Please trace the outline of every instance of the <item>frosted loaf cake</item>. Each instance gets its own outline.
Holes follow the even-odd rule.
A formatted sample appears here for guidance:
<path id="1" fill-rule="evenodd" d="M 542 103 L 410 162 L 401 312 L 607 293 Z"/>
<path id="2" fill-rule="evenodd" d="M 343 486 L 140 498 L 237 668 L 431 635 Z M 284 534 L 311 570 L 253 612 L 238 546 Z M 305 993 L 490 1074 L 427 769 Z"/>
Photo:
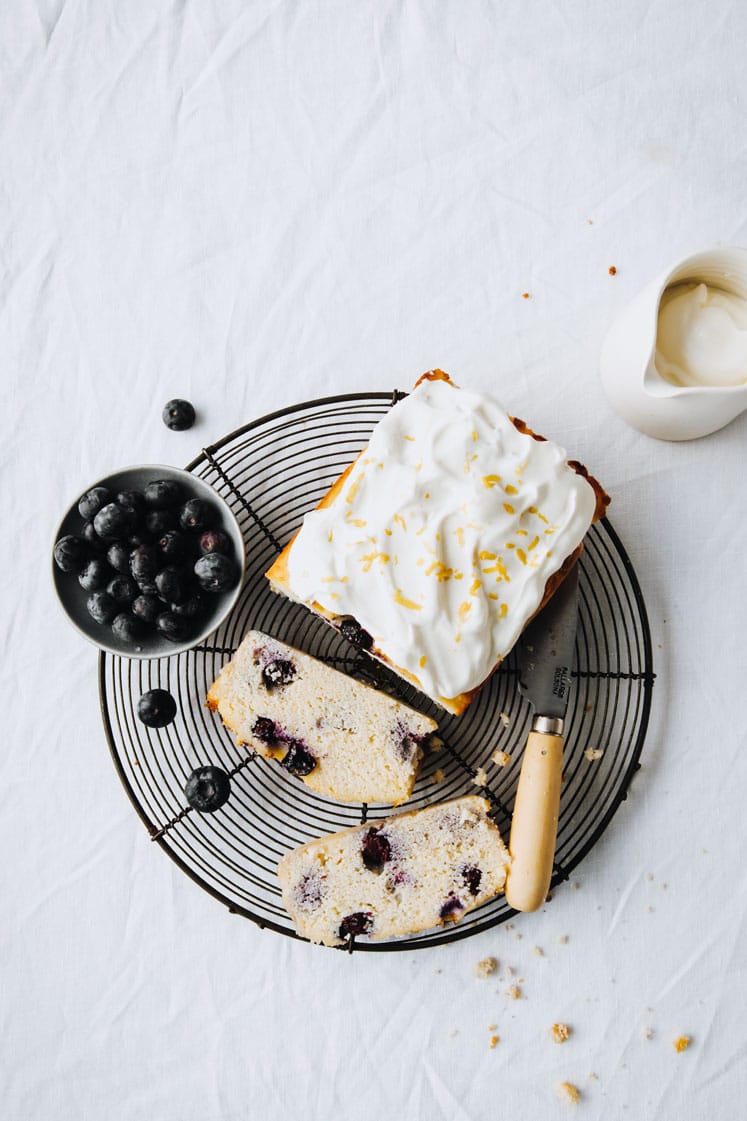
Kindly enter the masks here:
<path id="1" fill-rule="evenodd" d="M 278 872 L 284 903 L 300 936 L 332 946 L 342 944 L 350 934 L 367 935 L 374 939 L 417 933 L 457 920 L 503 889 L 509 858 L 497 827 L 488 816 L 488 802 L 477 796 L 470 796 L 345 830 L 310 842 L 288 853 L 279 863 Z"/>
<path id="2" fill-rule="evenodd" d="M 411 794 L 423 753 L 422 746 L 436 730 L 436 722 L 390 697 L 351 678 L 320 661 L 258 631 L 250 631 L 209 690 L 207 701 L 239 741 L 267 758 L 273 758 L 312 789 L 341 801 L 382 802 L 397 805 L 407 800 Z"/>
<path id="3" fill-rule="evenodd" d="M 591 523 L 604 513 L 609 498 L 578 462 L 567 463 L 565 451 L 508 415 L 490 396 L 458 389 L 441 370 L 424 375 L 409 396 L 395 405 L 374 429 L 369 444 L 326 495 L 267 573 L 274 590 L 307 605 L 360 643 L 450 712 L 460 713 L 513 646 L 529 620 L 552 595 L 579 555 L 582 540 Z"/>

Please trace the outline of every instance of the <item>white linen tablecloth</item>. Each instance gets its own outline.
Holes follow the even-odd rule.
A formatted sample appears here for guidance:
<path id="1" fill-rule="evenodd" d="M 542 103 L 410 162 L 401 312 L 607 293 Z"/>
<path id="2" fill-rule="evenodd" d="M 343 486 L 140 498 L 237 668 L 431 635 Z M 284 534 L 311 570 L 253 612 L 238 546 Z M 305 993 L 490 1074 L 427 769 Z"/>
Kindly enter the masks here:
<path id="1" fill-rule="evenodd" d="M 747 243 L 746 6 L 675 0 L 512 2 L 250 2 L 242 0 L 7 0 L 0 9 L 0 367 L 2 374 L 4 725 L 0 758 L 0 1113 L 5 1121 L 233 1121 L 239 1119 L 518 1121 L 567 1115 L 554 1090 L 565 1079 L 581 1088 L 578 1117 L 682 1120 L 743 1117 L 747 1092 L 745 762 L 745 447 L 747 415 L 708 439 L 676 446 L 641 437 L 613 414 L 598 383 L 599 347 L 612 316 L 653 276 L 675 259 L 710 245 Z M 116 468 L 138 462 L 187 463 L 199 449 L 245 421 L 299 400 L 341 392 L 403 388 L 436 364 L 464 385 L 490 391 L 592 468 L 614 497 L 609 515 L 634 561 L 649 609 L 658 679 L 642 769 L 603 839 L 542 912 L 446 948 L 387 955 L 343 955 L 261 931 L 209 899 L 151 844 L 113 771 L 98 710 L 96 653 L 68 625 L 54 602 L 48 559 L 58 518 L 87 484 Z M 172 395 L 194 401 L 200 422 L 183 435 L 166 431 L 159 412 Z M 487 982 L 472 975 L 476 961 L 496 955 L 500 970 Z M 506 966 L 522 979 L 523 1000 L 507 998 Z M 561 1047 L 547 1037 L 558 1020 L 574 1030 Z M 693 1040 L 681 1055 L 671 1042 L 683 1033 Z"/>

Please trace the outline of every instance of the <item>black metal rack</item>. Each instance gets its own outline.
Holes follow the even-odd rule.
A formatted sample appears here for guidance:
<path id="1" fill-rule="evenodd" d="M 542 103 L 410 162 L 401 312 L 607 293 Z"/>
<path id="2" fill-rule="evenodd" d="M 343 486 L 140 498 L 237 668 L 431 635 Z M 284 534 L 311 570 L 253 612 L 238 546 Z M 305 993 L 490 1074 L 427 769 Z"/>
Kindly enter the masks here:
<path id="1" fill-rule="evenodd" d="M 185 654 L 146 662 L 101 654 L 99 664 L 101 709 L 113 760 L 129 797 L 152 837 L 188 876 L 234 912 L 276 932 L 297 937 L 282 904 L 275 869 L 281 855 L 310 838 L 392 813 L 390 806 L 341 804 L 314 793 L 276 764 L 240 749 L 203 702 L 209 687 L 248 629 L 261 629 L 393 694 L 437 719 L 445 747 L 427 756 L 407 810 L 470 793 L 483 793 L 492 803 L 496 822 L 506 838 L 531 711 L 516 689 L 516 664 L 510 656 L 461 718 L 448 715 L 302 607 L 273 594 L 263 576 L 281 546 L 366 443 L 374 426 L 402 393 L 344 395 L 300 404 L 245 425 L 206 450 L 187 467 L 211 484 L 233 509 L 245 534 L 247 576 L 238 604 L 225 624 L 204 643 Z M 654 679 L 650 634 L 642 595 L 630 559 L 606 518 L 591 528 L 580 562 L 580 608 L 575 677 L 568 713 L 565 768 L 553 885 L 565 879 L 598 839 L 624 798 L 638 762 L 647 727 Z M 461 938 L 503 922 L 513 913 L 502 895 L 478 908 L 464 922 L 422 935 L 385 942 L 356 941 L 355 949 L 382 951 L 428 947 Z M 196 765 L 217 763 L 232 774 L 232 798 L 217 814 L 203 815 L 188 809 L 182 792 L 187 778 Z M 135 716 L 138 696 L 155 686 L 171 690 L 178 703 L 177 721 L 163 730 L 148 729 Z M 508 752 L 511 764 L 501 768 L 490 761 L 495 750 Z M 488 785 L 481 790 L 472 782 L 479 767 L 488 770 Z M 601 757 L 590 761 L 585 750 L 601 749 Z"/>

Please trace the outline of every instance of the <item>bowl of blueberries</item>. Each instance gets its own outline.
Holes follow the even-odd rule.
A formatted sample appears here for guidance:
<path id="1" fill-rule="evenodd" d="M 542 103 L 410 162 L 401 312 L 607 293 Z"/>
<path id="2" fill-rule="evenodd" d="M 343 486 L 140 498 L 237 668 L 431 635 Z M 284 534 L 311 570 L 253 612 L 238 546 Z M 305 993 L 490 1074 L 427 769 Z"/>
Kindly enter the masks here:
<path id="1" fill-rule="evenodd" d="M 125 657 L 140 659 L 165 657 L 186 651 L 200 643 L 222 623 L 236 604 L 244 577 L 245 553 L 241 528 L 227 504 L 206 482 L 186 471 L 165 465 L 131 467 L 110 475 L 88 488 L 66 513 L 56 534 L 53 552 L 53 577 L 60 604 L 75 627 L 100 649 Z"/>

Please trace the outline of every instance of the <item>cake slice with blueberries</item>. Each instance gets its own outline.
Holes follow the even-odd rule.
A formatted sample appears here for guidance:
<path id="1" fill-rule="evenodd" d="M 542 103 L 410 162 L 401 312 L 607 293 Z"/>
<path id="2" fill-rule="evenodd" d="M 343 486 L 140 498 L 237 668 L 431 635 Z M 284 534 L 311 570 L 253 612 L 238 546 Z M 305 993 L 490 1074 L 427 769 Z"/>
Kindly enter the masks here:
<path id="1" fill-rule="evenodd" d="M 503 890 L 510 858 L 498 829 L 490 817 L 488 801 L 478 796 L 468 796 L 353 828 L 314 840 L 286 854 L 279 863 L 278 874 L 285 906 L 299 934 L 313 942 L 339 947 L 352 935 L 381 939 L 419 933 L 458 920 Z"/>
<path id="2" fill-rule="evenodd" d="M 399 805 L 411 796 L 425 746 L 437 729 L 435 721 L 392 698 L 259 631 L 250 631 L 209 690 L 207 701 L 239 743 L 272 760 L 316 791 L 340 801 L 376 802 Z"/>

